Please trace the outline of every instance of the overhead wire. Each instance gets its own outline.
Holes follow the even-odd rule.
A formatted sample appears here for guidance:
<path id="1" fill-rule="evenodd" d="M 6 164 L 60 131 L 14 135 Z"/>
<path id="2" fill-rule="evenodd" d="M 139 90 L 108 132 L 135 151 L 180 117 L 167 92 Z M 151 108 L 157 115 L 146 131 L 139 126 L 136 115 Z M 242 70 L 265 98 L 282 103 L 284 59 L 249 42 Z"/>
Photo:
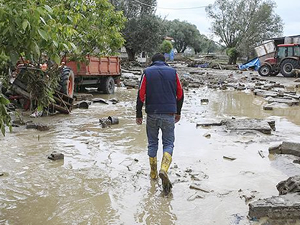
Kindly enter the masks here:
<path id="1" fill-rule="evenodd" d="M 204 8 L 208 6 L 199 6 L 197 7 L 193 7 L 177 8 L 173 8 L 159 7 L 156 8 L 160 9 L 175 10 L 184 10 L 195 9 Z M 139 3 L 139 4 L 151 7 L 155 7 L 155 6 L 147 4 L 148 3 L 144 3 L 137 0 L 131 0 L 138 3 Z"/>

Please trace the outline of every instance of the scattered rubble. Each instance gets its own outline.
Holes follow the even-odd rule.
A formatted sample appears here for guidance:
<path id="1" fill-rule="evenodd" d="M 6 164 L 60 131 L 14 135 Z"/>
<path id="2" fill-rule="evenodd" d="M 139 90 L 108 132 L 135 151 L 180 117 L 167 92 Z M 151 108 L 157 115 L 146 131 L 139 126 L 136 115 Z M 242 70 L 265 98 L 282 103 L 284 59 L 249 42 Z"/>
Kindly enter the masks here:
<path id="1" fill-rule="evenodd" d="M 64 159 L 64 154 L 63 153 L 59 153 L 55 151 L 53 151 L 48 157 L 48 159 L 55 161 L 55 160 L 59 160 Z"/>
<path id="2" fill-rule="evenodd" d="M 276 187 L 279 192 L 280 195 L 284 195 L 290 193 L 296 193 L 300 194 L 300 176 L 293 176 L 295 177 L 291 177 L 284 181 L 282 181 L 279 183 L 278 183 Z"/>
<path id="3" fill-rule="evenodd" d="M 49 126 L 37 123 L 33 123 L 32 121 L 28 121 L 27 123 L 26 121 L 26 129 L 36 129 L 40 131 L 46 131 L 50 129 Z"/>
<path id="4" fill-rule="evenodd" d="M 270 147 L 269 149 L 269 153 L 272 154 L 287 154 L 296 156 L 300 157 L 300 143 L 288 142 L 282 142 L 282 144 L 275 146 Z"/>
<path id="5" fill-rule="evenodd" d="M 250 219 L 259 219 L 263 217 L 267 217 L 273 219 L 299 219 L 300 217 L 300 195 L 298 194 L 288 194 L 286 195 L 275 196 L 268 198 L 259 200 L 249 204 L 249 214 Z"/>
<path id="6" fill-rule="evenodd" d="M 259 119 L 226 119 L 228 120 L 223 120 L 222 122 L 226 127 L 226 129 L 235 131 L 248 130 L 252 130 L 261 132 L 265 134 L 271 134 L 272 129 L 273 131 L 272 127 L 275 127 L 275 121 L 270 121 Z M 271 126 L 270 124 L 271 122 Z"/>

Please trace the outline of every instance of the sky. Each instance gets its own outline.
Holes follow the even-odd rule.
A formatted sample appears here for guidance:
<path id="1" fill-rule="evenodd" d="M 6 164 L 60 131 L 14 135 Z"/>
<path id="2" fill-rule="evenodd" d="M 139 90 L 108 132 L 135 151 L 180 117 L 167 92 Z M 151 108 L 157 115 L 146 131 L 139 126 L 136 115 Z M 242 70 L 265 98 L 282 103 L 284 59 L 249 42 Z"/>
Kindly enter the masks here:
<path id="1" fill-rule="evenodd" d="M 181 21 L 186 21 L 192 24 L 196 25 L 201 34 L 203 34 L 214 39 L 217 37 L 212 37 L 212 34 L 210 30 L 210 25 L 211 21 L 207 18 L 205 8 L 199 8 L 214 3 L 214 0 L 157 0 L 157 10 L 156 14 L 166 18 L 167 20 L 171 20 L 178 19 Z M 277 6 L 275 9 L 275 13 L 279 15 L 283 21 L 284 25 L 283 34 L 285 36 L 300 35 L 300 0 L 275 0 Z M 184 9 L 176 10 L 179 8 L 194 8 L 195 9 Z"/>

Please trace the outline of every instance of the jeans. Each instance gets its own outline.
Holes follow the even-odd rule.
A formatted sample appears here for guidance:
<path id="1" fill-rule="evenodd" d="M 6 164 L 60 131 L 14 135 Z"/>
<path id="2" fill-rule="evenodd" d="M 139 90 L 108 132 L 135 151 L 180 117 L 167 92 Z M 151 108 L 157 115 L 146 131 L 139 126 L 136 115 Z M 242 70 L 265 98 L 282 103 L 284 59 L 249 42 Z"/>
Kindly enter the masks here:
<path id="1" fill-rule="evenodd" d="M 171 114 L 147 114 L 147 121 L 146 128 L 148 140 L 148 153 L 149 157 L 156 157 L 158 148 L 158 144 L 159 138 L 158 140 L 159 129 L 161 129 L 162 135 L 163 152 L 167 152 L 171 155 L 172 155 L 174 146 L 175 134 L 174 136 L 175 120 L 175 116 Z"/>

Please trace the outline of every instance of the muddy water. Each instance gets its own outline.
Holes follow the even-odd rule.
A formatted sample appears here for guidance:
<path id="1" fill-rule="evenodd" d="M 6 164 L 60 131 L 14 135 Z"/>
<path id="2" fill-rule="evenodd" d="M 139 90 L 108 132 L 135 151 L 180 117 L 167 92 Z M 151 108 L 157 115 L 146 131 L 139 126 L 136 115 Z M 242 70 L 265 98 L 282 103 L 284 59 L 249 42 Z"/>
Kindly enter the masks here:
<path id="1" fill-rule="evenodd" d="M 246 199 L 254 200 L 277 195 L 276 184 L 292 175 L 300 174 L 300 166 L 292 163 L 293 156 L 269 156 L 268 146 L 287 140 L 300 142 L 300 122 L 299 107 L 283 108 L 268 112 L 261 110 L 264 100 L 249 93 L 230 91 L 215 91 L 204 88 L 187 92 L 181 121 L 176 125 L 176 137 L 173 161 L 170 171 L 170 178 L 174 184 L 172 195 L 167 197 L 162 196 L 160 182 L 150 181 L 146 144 L 145 125 L 139 126 L 135 125 L 135 102 L 136 90 L 128 90 L 119 88 L 115 95 L 107 96 L 103 95 L 95 96 L 108 99 L 114 97 L 119 99 L 121 103 L 107 105 L 95 103 L 87 110 L 75 109 L 69 116 L 61 115 L 33 119 L 33 121 L 51 125 L 51 130 L 44 132 L 26 130 L 22 127 L 16 128 L 4 138 L 0 137 L 1 154 L 0 163 L 0 172 L 4 172 L 4 176 L 0 177 L 0 224 L 140 224 L 199 224 L 203 225 L 218 224 L 260 224 L 247 219 L 248 207 Z M 230 118 L 232 117 L 271 118 L 276 121 L 276 131 L 271 135 L 243 132 L 226 132 L 223 127 L 196 128 L 196 123 L 204 120 Z M 121 123 L 104 129 L 99 124 L 99 117 L 117 116 Z M 64 161 L 49 161 L 46 156 L 55 150 L 65 154 Z M 205 192 L 189 188 L 191 184 L 200 185 Z M 206 105 L 200 104 L 200 98 L 208 98 L 210 102 Z M 237 158 L 233 161 L 225 160 L 223 156 Z M 162 157 L 162 149 L 160 145 L 158 159 Z M 257 151 L 262 151 L 264 158 L 259 155 Z M 210 133 L 210 138 L 204 137 Z"/>

